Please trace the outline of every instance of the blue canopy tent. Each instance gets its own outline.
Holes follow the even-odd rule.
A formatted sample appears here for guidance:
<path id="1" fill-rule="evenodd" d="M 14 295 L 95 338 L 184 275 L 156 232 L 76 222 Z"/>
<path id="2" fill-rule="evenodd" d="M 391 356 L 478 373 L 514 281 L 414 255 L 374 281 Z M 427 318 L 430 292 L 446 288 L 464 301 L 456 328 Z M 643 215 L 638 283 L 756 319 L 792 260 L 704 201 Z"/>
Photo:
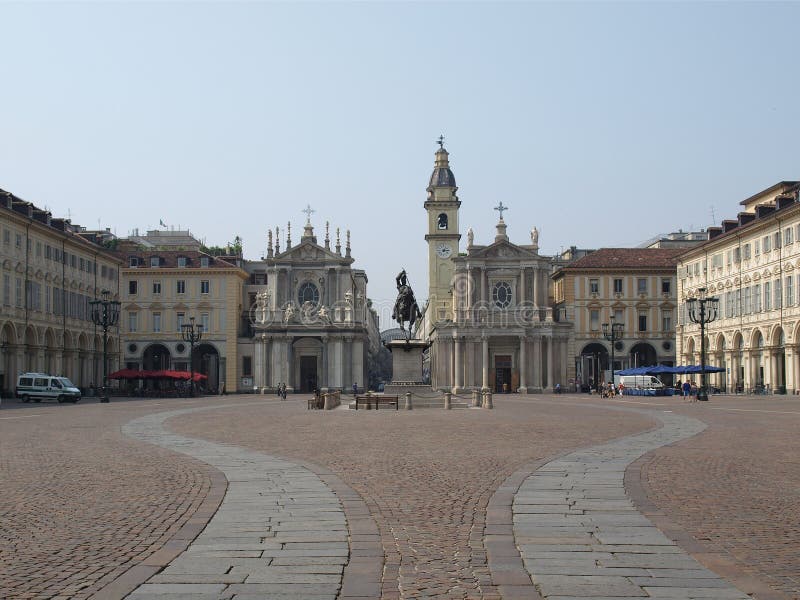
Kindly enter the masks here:
<path id="1" fill-rule="evenodd" d="M 674 367 L 663 365 L 648 366 L 638 367 L 620 370 L 615 371 L 615 375 L 655 375 L 667 373 L 670 374 L 691 374 L 700 373 L 704 370 L 708 373 L 724 372 L 725 368 L 708 365 L 704 368 L 700 365 L 674 366 Z"/>

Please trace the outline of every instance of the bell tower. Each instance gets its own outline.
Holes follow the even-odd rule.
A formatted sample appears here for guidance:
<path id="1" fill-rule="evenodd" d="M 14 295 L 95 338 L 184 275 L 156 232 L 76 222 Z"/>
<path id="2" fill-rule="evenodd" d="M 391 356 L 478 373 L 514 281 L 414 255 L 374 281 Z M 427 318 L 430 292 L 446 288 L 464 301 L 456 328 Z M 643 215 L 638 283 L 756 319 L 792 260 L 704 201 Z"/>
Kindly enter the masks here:
<path id="1" fill-rule="evenodd" d="M 449 164 L 449 154 L 444 148 L 444 139 L 441 135 L 437 143 L 440 147 L 435 154 L 435 165 L 427 190 L 427 198 L 424 204 L 428 217 L 428 232 L 425 237 L 429 247 L 429 300 L 428 311 L 433 310 L 432 317 L 433 322 L 447 318 L 452 312 L 451 286 L 454 273 L 453 257 L 458 255 L 460 235 L 458 221 L 458 211 L 461 203 L 456 195 L 457 188 L 455 178 Z"/>

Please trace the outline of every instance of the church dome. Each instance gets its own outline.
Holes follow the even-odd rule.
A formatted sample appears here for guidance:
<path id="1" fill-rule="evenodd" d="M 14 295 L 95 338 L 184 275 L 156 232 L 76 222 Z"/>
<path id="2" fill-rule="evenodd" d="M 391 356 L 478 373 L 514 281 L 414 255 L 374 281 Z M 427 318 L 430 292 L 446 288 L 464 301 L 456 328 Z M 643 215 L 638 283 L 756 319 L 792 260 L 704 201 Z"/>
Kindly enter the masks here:
<path id="1" fill-rule="evenodd" d="M 444 148 L 440 148 L 436 153 L 435 167 L 431 176 L 429 184 L 429 188 L 446 186 L 449 187 L 456 187 L 456 181 L 453 173 L 449 166 L 448 152 Z"/>

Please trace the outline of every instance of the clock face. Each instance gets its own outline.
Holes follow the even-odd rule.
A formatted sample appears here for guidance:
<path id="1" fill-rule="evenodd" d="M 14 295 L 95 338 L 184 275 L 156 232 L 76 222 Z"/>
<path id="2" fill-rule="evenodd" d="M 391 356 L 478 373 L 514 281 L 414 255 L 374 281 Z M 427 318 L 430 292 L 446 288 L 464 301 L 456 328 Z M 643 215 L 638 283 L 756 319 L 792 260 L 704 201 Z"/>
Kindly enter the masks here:
<path id="1" fill-rule="evenodd" d="M 441 258 L 449 258 L 452 252 L 451 247 L 446 243 L 442 242 L 437 245 L 436 250 L 437 255 Z"/>

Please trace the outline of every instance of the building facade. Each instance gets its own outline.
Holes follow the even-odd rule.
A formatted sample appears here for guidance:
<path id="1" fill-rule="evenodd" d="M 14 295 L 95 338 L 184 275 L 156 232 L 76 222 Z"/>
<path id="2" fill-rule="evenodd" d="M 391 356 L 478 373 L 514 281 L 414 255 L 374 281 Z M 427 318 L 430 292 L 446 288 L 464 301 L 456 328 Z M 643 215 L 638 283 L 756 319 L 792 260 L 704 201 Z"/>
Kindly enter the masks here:
<path id="1" fill-rule="evenodd" d="M 367 277 L 364 271 L 353 268 L 349 230 L 343 253 L 339 229 L 333 249 L 327 223 L 323 246 L 318 243 L 312 225 L 308 220 L 299 243 L 292 245 L 289 227 L 282 250 L 278 229 L 273 246 L 272 231 L 268 232 L 267 256 L 261 261 L 249 261 L 245 266 L 250 276 L 245 288 L 247 333 L 239 339 L 242 368 L 240 373 L 241 385 L 263 391 L 272 390 L 283 384 L 289 392 L 309 392 L 315 389 L 351 391 L 354 385 L 363 390 L 367 386 L 369 361 L 379 352 L 378 317 L 367 296 Z"/>
<path id="2" fill-rule="evenodd" d="M 681 304 L 677 326 L 676 348 L 681 362 L 700 365 L 701 342 L 699 325 L 691 322 L 686 311 L 686 300 L 704 293 L 719 300 L 719 314 L 705 327 L 706 363 L 723 368 L 724 372 L 708 375 L 710 384 L 729 391 L 748 391 L 764 389 L 779 392 L 797 393 L 800 388 L 800 299 L 797 292 L 800 263 L 800 181 L 782 181 L 742 201 L 742 210 L 735 219 L 724 220 L 721 227 L 709 228 L 710 241 L 680 255 L 677 266 L 678 298 Z"/>
<path id="3" fill-rule="evenodd" d="M 429 247 L 429 297 L 417 336 L 431 342 L 428 362 L 432 388 L 456 392 L 474 389 L 508 390 L 529 393 L 551 390 L 557 384 L 565 385 L 568 371 L 568 343 L 571 324 L 555 322 L 549 299 L 549 283 L 553 261 L 538 254 L 538 230 L 531 230 L 531 244 L 519 245 L 510 242 L 502 213 L 505 207 L 499 206 L 500 216 L 494 240 L 486 245 L 475 244 L 473 231 L 468 229 L 466 253 L 459 253 L 458 213 L 460 202 L 456 195 L 457 187 L 446 150 L 442 147 L 437 151 L 424 205 L 427 214 L 428 232 L 425 238 Z"/>
<path id="4" fill-rule="evenodd" d="M 151 231 L 145 236 L 135 236 L 119 242 L 118 255 L 123 262 L 120 324 L 122 329 L 122 346 L 124 364 L 127 368 L 150 370 L 193 370 L 208 376 L 203 384 L 209 391 L 238 389 L 238 340 L 243 287 L 248 278 L 239 257 L 220 258 L 202 252 L 200 243 L 188 232 L 171 232 Z M 190 323 L 192 317 L 202 329 L 202 337 L 192 353 L 191 345 L 182 337 L 182 325 Z"/>
<path id="5" fill-rule="evenodd" d="M 614 369 L 660 364 L 673 365 L 675 360 L 675 325 L 677 304 L 676 271 L 677 258 L 684 248 L 603 248 L 590 253 L 560 269 L 553 276 L 554 307 L 557 319 L 573 323 L 574 331 L 569 344 L 570 363 L 568 376 L 576 387 L 592 387 L 610 377 L 606 373 L 611 367 L 612 344 L 603 335 L 602 325 L 614 322 L 622 325 L 622 338 L 614 343 Z"/>
<path id="6" fill-rule="evenodd" d="M 112 236 L 106 232 L 89 233 L 65 219 L 53 218 L 50 212 L 39 208 L 4 190 L 0 190 L 0 299 L 2 306 L 0 317 L 0 390 L 5 395 L 13 395 L 18 373 L 26 372 L 43 372 L 67 377 L 80 387 L 99 386 L 102 382 L 103 334 L 92 322 L 89 302 L 100 298 L 102 290 L 110 290 L 112 298 L 118 298 L 120 261 L 109 249 L 106 244 Z M 119 332 L 115 326 L 108 331 L 109 369 L 118 365 Z"/>

